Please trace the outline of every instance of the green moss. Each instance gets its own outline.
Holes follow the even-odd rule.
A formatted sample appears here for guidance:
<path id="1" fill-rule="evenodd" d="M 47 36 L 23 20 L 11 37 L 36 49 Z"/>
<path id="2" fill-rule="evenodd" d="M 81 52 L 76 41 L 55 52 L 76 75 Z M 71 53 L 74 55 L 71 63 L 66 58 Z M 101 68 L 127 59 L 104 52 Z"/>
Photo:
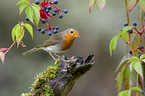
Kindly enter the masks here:
<path id="1" fill-rule="evenodd" d="M 31 89 L 32 90 L 28 93 L 22 93 L 21 96 L 41 96 L 39 95 L 44 96 L 54 96 L 54 94 L 53 89 L 46 83 L 51 79 L 52 79 L 56 77 L 58 73 L 59 60 L 57 61 L 56 61 L 54 65 L 56 65 L 54 67 L 50 66 L 43 72 L 38 74 L 37 73 L 36 79 L 33 83 Z"/>

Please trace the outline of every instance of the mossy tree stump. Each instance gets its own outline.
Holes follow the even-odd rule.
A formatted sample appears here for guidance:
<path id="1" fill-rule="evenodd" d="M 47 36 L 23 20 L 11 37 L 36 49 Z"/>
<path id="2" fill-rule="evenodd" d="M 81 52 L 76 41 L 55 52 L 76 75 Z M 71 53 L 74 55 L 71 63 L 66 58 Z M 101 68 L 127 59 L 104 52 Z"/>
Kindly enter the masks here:
<path id="1" fill-rule="evenodd" d="M 77 80 L 84 74 L 89 70 L 91 69 L 94 64 L 93 60 L 94 56 L 93 54 L 90 54 L 87 58 L 83 59 L 82 57 L 74 57 L 74 56 L 70 58 L 69 59 L 64 56 L 62 56 L 60 60 L 55 62 L 55 66 L 54 67 L 50 66 L 43 72 L 38 74 L 36 78 L 36 81 L 32 84 L 33 86 L 31 88 L 31 92 L 27 93 L 23 93 L 22 96 L 67 96 L 68 94 L 71 90 Z"/>

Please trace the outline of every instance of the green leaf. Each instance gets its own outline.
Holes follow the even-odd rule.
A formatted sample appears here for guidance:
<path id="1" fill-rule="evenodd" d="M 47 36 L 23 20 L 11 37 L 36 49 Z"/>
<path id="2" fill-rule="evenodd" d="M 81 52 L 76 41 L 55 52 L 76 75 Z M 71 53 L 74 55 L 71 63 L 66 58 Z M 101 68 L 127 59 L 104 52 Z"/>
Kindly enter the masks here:
<path id="1" fill-rule="evenodd" d="M 17 5 L 22 4 L 29 4 L 29 2 L 25 0 L 22 0 L 18 2 Z"/>
<path id="2" fill-rule="evenodd" d="M 89 11 L 91 14 L 92 9 L 94 6 L 97 0 L 89 0 Z"/>
<path id="3" fill-rule="evenodd" d="M 123 78 L 122 74 L 123 73 L 119 72 L 116 79 L 117 81 L 117 89 L 119 93 L 121 90 L 121 86 Z"/>
<path id="4" fill-rule="evenodd" d="M 145 12 L 138 7 L 138 13 L 137 13 L 139 21 L 142 23 L 143 21 L 143 17 L 144 19 Z"/>
<path id="5" fill-rule="evenodd" d="M 143 75 L 141 62 L 139 61 L 138 61 L 134 64 L 134 68 L 136 71 L 142 78 L 143 80 Z"/>
<path id="6" fill-rule="evenodd" d="M 40 13 L 38 8 L 34 6 L 32 6 L 34 17 L 35 22 L 38 28 L 38 26 L 40 18 Z"/>
<path id="7" fill-rule="evenodd" d="M 106 0 L 97 0 L 97 5 L 101 11 L 103 11 L 103 7 L 104 8 L 106 4 Z"/>
<path id="8" fill-rule="evenodd" d="M 132 56 L 129 61 L 130 62 L 137 60 L 139 60 L 139 58 L 135 56 Z"/>
<path id="9" fill-rule="evenodd" d="M 31 25 L 27 23 L 26 22 L 26 26 L 25 26 L 29 32 L 33 40 L 33 29 Z"/>
<path id="10" fill-rule="evenodd" d="M 140 9 L 142 9 L 145 13 L 145 0 L 139 0 L 139 5 Z"/>
<path id="11" fill-rule="evenodd" d="M 145 59 L 140 60 L 143 61 L 145 64 Z"/>
<path id="12" fill-rule="evenodd" d="M 2 62 L 3 66 L 4 66 L 5 54 L 6 53 L 0 52 L 0 58 Z"/>
<path id="13" fill-rule="evenodd" d="M 126 91 L 118 92 L 120 93 L 116 96 L 130 96 L 131 92 L 130 90 L 124 90 Z"/>
<path id="14" fill-rule="evenodd" d="M 37 5 L 34 3 L 30 4 L 35 7 L 39 10 L 41 9 L 39 5 Z"/>
<path id="15" fill-rule="evenodd" d="M 143 54 L 140 56 L 140 60 L 145 59 L 145 54 Z"/>
<path id="16" fill-rule="evenodd" d="M 136 6 L 137 2 L 137 0 L 130 0 L 127 5 L 127 11 L 128 13 L 132 11 L 132 9 Z"/>
<path id="17" fill-rule="evenodd" d="M 118 41 L 119 35 L 117 35 L 113 38 L 112 39 L 110 42 L 110 56 L 112 56 L 112 50 L 114 50 L 115 52 L 116 46 Z"/>
<path id="18" fill-rule="evenodd" d="M 18 24 L 17 25 L 16 24 L 12 30 L 12 38 L 14 42 L 15 40 L 16 32 L 19 26 L 20 28 L 20 25 Z"/>
<path id="19" fill-rule="evenodd" d="M 17 47 L 18 47 L 20 42 L 23 38 L 24 34 L 24 31 L 22 26 L 20 26 L 16 29 L 15 36 L 16 34 L 17 43 Z"/>
<path id="20" fill-rule="evenodd" d="M 128 58 L 127 59 L 126 54 L 121 60 L 115 72 L 117 72 L 119 68 L 120 68 L 122 64 L 126 63 L 130 58 Z"/>
<path id="21" fill-rule="evenodd" d="M 140 92 L 144 91 L 142 90 L 138 87 L 132 87 L 128 90 L 135 90 Z"/>
<path id="22" fill-rule="evenodd" d="M 129 66 L 130 66 L 130 71 L 131 73 L 133 69 L 136 62 L 139 62 L 137 61 L 132 61 Z"/>
<path id="23" fill-rule="evenodd" d="M 29 5 L 26 10 L 26 14 L 29 19 L 32 23 L 34 23 L 33 20 L 33 11 L 31 7 Z"/>
<path id="24" fill-rule="evenodd" d="M 124 39 L 127 43 L 127 31 L 122 30 L 120 33 L 122 38 L 123 38 L 123 41 Z"/>
<path id="25" fill-rule="evenodd" d="M 133 28 L 133 26 L 127 26 L 123 28 L 123 31 L 127 31 Z"/>
<path id="26" fill-rule="evenodd" d="M 24 4 L 26 5 L 20 5 L 20 13 L 21 15 L 22 11 L 29 5 Z"/>
<path id="27" fill-rule="evenodd" d="M 136 34 L 133 40 L 132 46 L 134 51 L 135 50 L 136 50 L 136 49 L 139 45 L 139 43 L 140 39 L 139 41 L 140 35 L 138 34 Z M 137 55 L 138 57 L 138 55 L 137 51 L 136 53 L 134 52 L 136 57 Z"/>

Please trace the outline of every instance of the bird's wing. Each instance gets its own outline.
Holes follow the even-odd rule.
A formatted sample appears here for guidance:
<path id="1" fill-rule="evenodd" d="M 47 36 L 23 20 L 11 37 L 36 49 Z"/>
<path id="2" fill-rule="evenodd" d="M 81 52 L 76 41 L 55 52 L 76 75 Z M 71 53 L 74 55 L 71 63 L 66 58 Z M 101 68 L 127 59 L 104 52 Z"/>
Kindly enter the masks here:
<path id="1" fill-rule="evenodd" d="M 63 42 L 63 34 L 61 33 L 57 33 L 59 34 L 52 35 L 49 39 L 45 41 L 40 45 L 36 46 L 39 47 L 45 47 L 57 44 L 61 42 L 62 40 Z"/>

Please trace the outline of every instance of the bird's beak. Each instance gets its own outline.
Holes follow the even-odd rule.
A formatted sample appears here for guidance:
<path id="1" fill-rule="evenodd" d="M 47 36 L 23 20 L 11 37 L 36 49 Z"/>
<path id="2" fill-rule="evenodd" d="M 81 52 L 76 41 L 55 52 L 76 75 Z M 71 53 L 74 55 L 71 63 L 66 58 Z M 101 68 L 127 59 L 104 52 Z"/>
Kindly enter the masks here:
<path id="1" fill-rule="evenodd" d="M 80 36 L 78 35 L 74 35 L 77 37 L 75 38 L 80 38 Z"/>

